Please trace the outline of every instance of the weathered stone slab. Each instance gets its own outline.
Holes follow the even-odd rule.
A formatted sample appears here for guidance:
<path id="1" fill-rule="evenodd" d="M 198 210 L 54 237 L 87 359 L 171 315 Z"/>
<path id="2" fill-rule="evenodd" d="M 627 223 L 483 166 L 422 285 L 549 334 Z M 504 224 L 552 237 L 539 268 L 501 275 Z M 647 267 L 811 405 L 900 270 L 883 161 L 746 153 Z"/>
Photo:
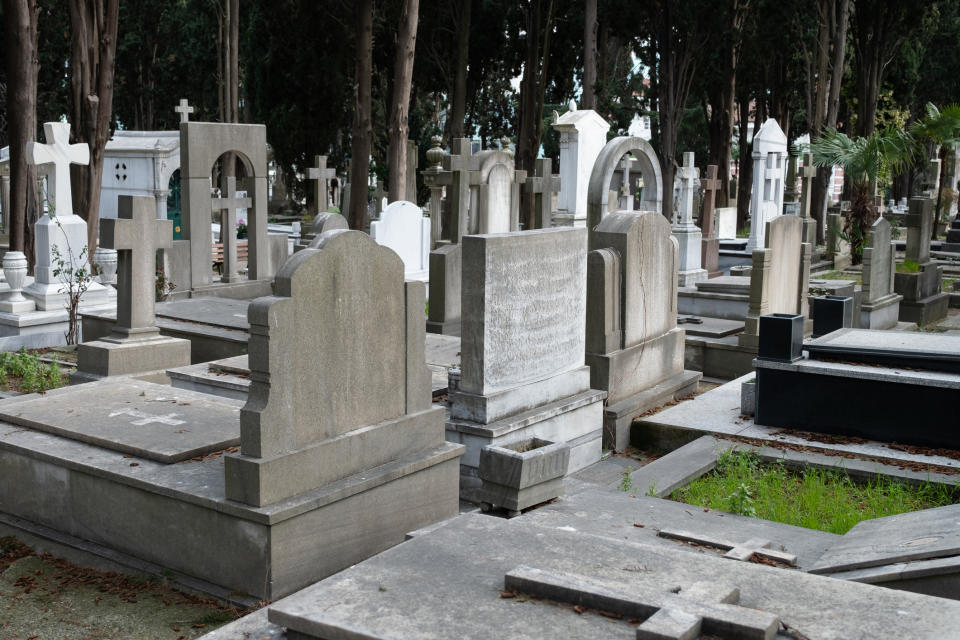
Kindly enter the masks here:
<path id="1" fill-rule="evenodd" d="M 825 552 L 809 571 L 813 573 L 829 573 L 894 564 L 907 561 L 955 556 L 960 555 L 960 505 L 950 505 L 942 507 L 878 518 L 857 523 L 844 537 Z"/>
<path id="2" fill-rule="evenodd" d="M 884 364 L 891 366 L 919 367 L 943 371 L 960 372 L 960 337 L 953 335 L 910 331 L 880 332 L 863 329 L 843 329 L 805 343 L 804 349 L 808 350 L 813 358 L 844 358 L 853 362 Z"/>
<path id="3" fill-rule="evenodd" d="M 172 463 L 240 444 L 239 408 L 237 404 L 213 396 L 130 379 L 108 382 L 99 382 L 56 390 L 39 397 L 33 395 L 0 403 L 0 418 L 13 423 L 163 463 Z"/>
<path id="4" fill-rule="evenodd" d="M 750 276 L 720 276 L 709 280 L 696 283 L 696 287 L 698 291 L 739 295 L 749 295 L 750 291 Z"/>
<path id="5" fill-rule="evenodd" d="M 795 632 L 810 638 L 942 638 L 945 630 L 960 624 L 960 603 L 830 579 L 814 575 L 722 559 L 665 547 L 634 544 L 580 533 L 569 527 L 540 527 L 527 522 L 526 516 L 507 521 L 468 513 L 427 535 L 421 536 L 272 605 L 268 619 L 308 638 L 432 638 L 440 628 L 447 637 L 470 638 L 489 637 L 492 628 L 498 637 L 523 638 L 565 637 L 576 638 L 631 638 L 638 633 L 625 616 L 619 621 L 587 611 L 581 614 L 545 601 L 501 597 L 505 575 L 522 563 L 544 571 L 575 576 L 625 594 L 664 593 L 679 588 L 678 596 L 691 596 L 696 606 L 717 606 L 720 587 L 739 589 L 739 608 L 753 609 L 749 616 L 777 616 Z M 722 637 L 745 637 L 725 628 Z M 696 583 L 708 583 L 710 587 L 698 588 Z"/>
<path id="6" fill-rule="evenodd" d="M 247 311 L 250 301 L 221 298 L 193 298 L 185 300 L 164 302 L 156 304 L 156 316 L 178 321 L 225 327 L 235 329 L 248 330 L 250 325 L 247 320 Z"/>

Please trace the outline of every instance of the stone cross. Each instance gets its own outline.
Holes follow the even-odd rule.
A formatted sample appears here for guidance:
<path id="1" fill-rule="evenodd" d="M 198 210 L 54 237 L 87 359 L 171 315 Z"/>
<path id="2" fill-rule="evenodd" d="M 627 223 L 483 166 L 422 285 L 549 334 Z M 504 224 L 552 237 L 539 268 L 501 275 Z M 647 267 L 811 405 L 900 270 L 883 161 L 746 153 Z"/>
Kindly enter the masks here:
<path id="1" fill-rule="evenodd" d="M 560 177 L 552 174 L 552 162 L 549 157 L 535 160 L 534 176 L 527 178 L 524 187 L 526 192 L 534 195 L 535 221 L 534 228 L 550 228 L 552 224 L 552 194 L 560 192 Z"/>
<path id="2" fill-rule="evenodd" d="M 905 256 L 907 260 L 911 260 L 923 265 L 930 261 L 930 252 L 933 221 L 933 198 L 913 197 L 909 201 L 909 211 L 905 219 L 905 224 L 907 228 L 907 235 Z"/>
<path id="3" fill-rule="evenodd" d="M 619 209 L 633 210 L 633 197 L 630 191 L 630 181 L 633 158 L 628 154 L 622 158 L 620 168 L 622 170 L 621 183 L 619 190 L 618 205 Z"/>
<path id="4" fill-rule="evenodd" d="M 678 169 L 678 177 L 681 183 L 680 187 L 681 191 L 680 206 L 676 219 L 676 224 L 681 227 L 688 227 L 693 225 L 693 195 L 695 187 L 696 171 L 693 152 L 684 152 L 684 165 Z"/>
<path id="5" fill-rule="evenodd" d="M 741 561 L 748 561 L 755 556 L 794 566 L 796 566 L 797 560 L 796 555 L 776 550 L 770 548 L 771 541 L 758 538 L 752 538 L 742 543 L 729 542 L 709 535 L 700 535 L 678 530 L 677 531 L 662 529 L 656 534 L 660 537 L 717 548 L 726 551 L 724 557 Z"/>
<path id="6" fill-rule="evenodd" d="M 384 190 L 382 181 L 378 179 L 376 188 L 373 195 L 376 217 L 379 218 L 384 208 L 383 201 L 387 196 L 387 192 Z"/>
<path id="7" fill-rule="evenodd" d="M 73 214 L 69 164 L 89 164 L 90 158 L 88 145 L 84 143 L 76 144 L 69 144 L 70 123 L 46 122 L 44 128 L 47 145 L 31 141 L 27 143 L 26 150 L 27 163 L 35 165 L 54 165 L 47 170 L 48 188 L 48 200 L 51 213 L 65 216 Z"/>
<path id="8" fill-rule="evenodd" d="M 187 99 L 181 99 L 178 106 L 173 109 L 180 114 L 180 122 L 182 123 L 189 122 L 189 114 L 194 113 L 194 107 L 189 105 Z"/>
<path id="9" fill-rule="evenodd" d="M 469 221 L 468 216 L 470 200 L 470 177 L 472 152 L 471 147 L 471 138 L 459 138 L 452 141 L 450 154 L 445 157 L 443 162 L 445 170 L 452 173 L 452 178 L 448 196 L 451 200 L 451 212 L 450 235 L 449 240 L 453 243 L 459 243 L 462 237 L 467 234 Z"/>
<path id="10" fill-rule="evenodd" d="M 113 332 L 130 338 L 156 334 L 158 330 L 155 325 L 156 250 L 173 247 L 172 221 L 156 218 L 155 198 L 120 195 L 118 201 L 118 218 L 101 220 L 101 246 L 118 251 L 117 320 Z"/>
<path id="11" fill-rule="evenodd" d="M 329 180 L 336 178 L 336 171 L 332 168 L 327 168 L 326 164 L 327 160 L 326 156 L 316 155 L 315 160 L 316 166 L 308 169 L 308 179 L 315 180 L 314 193 L 315 206 L 317 207 L 317 213 L 321 213 L 327 211 L 330 205 L 329 198 Z"/>
<path id="12" fill-rule="evenodd" d="M 639 640 L 686 640 L 699 637 L 703 634 L 715 634 L 725 637 L 773 639 L 779 628 L 781 619 L 775 614 L 747 607 L 738 606 L 740 591 L 738 587 L 720 583 L 697 582 L 687 587 L 661 591 L 650 587 L 631 585 L 629 590 L 611 587 L 584 577 L 520 566 L 507 573 L 504 581 L 506 589 L 632 618 L 644 620 L 637 628 L 635 637 Z"/>
<path id="13" fill-rule="evenodd" d="M 706 173 L 705 177 L 701 179 L 701 186 L 704 192 L 703 209 L 701 224 L 701 228 L 704 238 L 714 237 L 715 233 L 714 215 L 716 194 L 720 187 L 720 182 L 716 177 L 718 169 L 717 165 L 708 165 L 706 169 Z"/>
<path id="14" fill-rule="evenodd" d="M 247 197 L 238 198 L 236 194 L 236 178 L 231 176 L 227 178 L 226 196 L 212 199 L 212 210 L 221 212 L 221 228 L 220 239 L 223 246 L 223 282 L 231 282 L 239 280 L 237 269 L 237 245 L 236 230 L 237 218 L 236 213 L 238 209 L 252 207 L 252 199 Z"/>
<path id="15" fill-rule="evenodd" d="M 801 216 L 804 221 L 804 225 L 803 242 L 809 243 L 815 247 L 816 245 L 816 234 L 817 222 L 812 217 L 811 209 L 813 188 L 815 179 L 817 174 L 817 168 L 814 164 L 812 152 L 803 154 L 803 165 L 798 172 L 801 179 L 801 193 L 800 197 L 801 209 Z"/>

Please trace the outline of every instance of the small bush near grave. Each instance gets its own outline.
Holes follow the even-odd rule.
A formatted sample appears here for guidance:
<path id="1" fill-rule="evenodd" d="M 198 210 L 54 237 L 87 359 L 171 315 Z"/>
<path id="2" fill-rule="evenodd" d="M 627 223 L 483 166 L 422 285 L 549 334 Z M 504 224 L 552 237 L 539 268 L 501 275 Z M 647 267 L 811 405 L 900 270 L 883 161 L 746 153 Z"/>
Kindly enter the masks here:
<path id="1" fill-rule="evenodd" d="M 66 385 L 69 377 L 60 367 L 55 357 L 52 362 L 43 362 L 36 356 L 22 349 L 18 352 L 0 352 L 0 389 L 18 391 L 25 393 L 43 392 Z"/>
<path id="2" fill-rule="evenodd" d="M 674 500 L 700 506 L 843 535 L 860 521 L 901 513 L 948 505 L 960 502 L 960 494 L 956 488 L 933 483 L 916 486 L 882 475 L 867 483 L 856 483 L 843 471 L 809 468 L 796 472 L 790 470 L 781 462 L 765 465 L 754 452 L 726 452 L 718 458 L 716 469 L 669 496 Z"/>

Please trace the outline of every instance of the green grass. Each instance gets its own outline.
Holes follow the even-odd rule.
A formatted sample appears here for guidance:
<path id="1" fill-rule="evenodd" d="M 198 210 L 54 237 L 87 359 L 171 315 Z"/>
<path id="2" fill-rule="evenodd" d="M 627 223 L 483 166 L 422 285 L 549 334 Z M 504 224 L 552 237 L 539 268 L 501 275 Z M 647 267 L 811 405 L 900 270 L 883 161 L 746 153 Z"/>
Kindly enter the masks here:
<path id="1" fill-rule="evenodd" d="M 750 225 L 743 228 L 738 230 L 736 236 L 738 238 L 748 238 L 750 235 Z"/>
<path id="2" fill-rule="evenodd" d="M 902 263 L 898 263 L 896 267 L 896 271 L 902 273 L 919 273 L 920 268 L 917 261 L 910 260 L 906 260 Z"/>
<path id="3" fill-rule="evenodd" d="M 862 276 L 857 274 L 845 274 L 843 271 L 832 270 L 823 273 L 811 274 L 810 279 L 831 280 L 839 280 L 854 281 L 858 284 L 862 284 Z"/>
<path id="4" fill-rule="evenodd" d="M 60 367 L 55 357 L 51 363 L 43 362 L 36 356 L 22 349 L 18 352 L 0 352 L 0 389 L 21 391 L 25 393 L 41 392 L 67 385 L 67 375 Z"/>
<path id="5" fill-rule="evenodd" d="M 797 472 L 790 471 L 783 463 L 763 464 L 754 452 L 726 452 L 718 458 L 716 469 L 673 493 L 670 498 L 677 501 L 807 528 L 843 534 L 860 521 L 951 504 L 960 501 L 957 488 L 932 483 L 916 486 L 882 475 L 868 483 L 855 483 L 845 472 L 810 468 Z"/>

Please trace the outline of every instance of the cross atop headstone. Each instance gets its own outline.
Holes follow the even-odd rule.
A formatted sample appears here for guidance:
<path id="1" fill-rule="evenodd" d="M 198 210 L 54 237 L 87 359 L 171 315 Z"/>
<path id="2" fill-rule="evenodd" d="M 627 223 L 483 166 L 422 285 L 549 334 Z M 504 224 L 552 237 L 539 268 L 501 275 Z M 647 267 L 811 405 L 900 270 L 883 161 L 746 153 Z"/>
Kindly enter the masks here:
<path id="1" fill-rule="evenodd" d="M 643 620 L 637 628 L 635 637 L 639 640 L 686 640 L 699 637 L 703 634 L 716 634 L 724 637 L 773 639 L 779 628 L 781 619 L 775 614 L 747 607 L 738 606 L 740 591 L 738 587 L 720 583 L 697 582 L 686 587 L 662 591 L 632 584 L 628 590 L 616 588 L 584 577 L 520 566 L 505 575 L 505 588 L 540 597 Z"/>
<path id="2" fill-rule="evenodd" d="M 187 99 L 181 99 L 178 106 L 173 109 L 180 114 L 180 122 L 182 123 L 189 122 L 189 114 L 194 113 L 194 107 L 189 105 Z"/>
<path id="3" fill-rule="evenodd" d="M 680 207 L 676 221 L 679 226 L 689 226 L 693 224 L 693 195 L 695 188 L 695 182 L 697 178 L 693 152 L 684 152 L 684 165 L 678 169 L 678 177 L 680 181 L 681 196 L 680 199 Z"/>
<path id="4" fill-rule="evenodd" d="M 156 250 L 173 247 L 172 221 L 156 219 L 156 201 L 151 197 L 139 197 L 120 195 L 118 202 L 118 218 L 101 220 L 101 246 L 118 251 L 117 319 L 114 331 L 124 337 L 143 337 L 159 333 L 155 324 Z"/>
<path id="5" fill-rule="evenodd" d="M 662 529 L 656 534 L 660 537 L 717 548 L 726 551 L 724 557 L 741 561 L 748 561 L 755 556 L 794 566 L 798 563 L 796 555 L 770 548 L 771 541 L 758 538 L 752 538 L 742 543 L 731 542 L 708 535 L 700 535 L 684 531 L 677 531 Z"/>
<path id="6" fill-rule="evenodd" d="M 318 214 L 327 211 L 330 205 L 329 196 L 329 181 L 336 178 L 336 171 L 332 168 L 327 168 L 327 157 L 324 155 L 316 155 L 315 160 L 316 166 L 308 169 L 308 179 L 315 180 L 314 191 L 315 197 L 314 199 Z"/>
<path id="7" fill-rule="evenodd" d="M 716 177 L 718 169 L 717 165 L 708 165 L 706 169 L 706 174 L 704 178 L 701 178 L 701 186 L 704 192 L 703 209 L 701 224 L 701 229 L 705 238 L 714 236 L 714 214 L 716 194 L 720 187 L 721 183 Z"/>
<path id="8" fill-rule="evenodd" d="M 387 197 L 387 193 L 383 186 L 383 182 L 378 179 L 376 188 L 373 195 L 376 217 L 379 218 L 384 208 L 383 202 Z"/>
<path id="9" fill-rule="evenodd" d="M 909 201 L 909 212 L 905 218 L 905 223 L 907 227 L 907 236 L 905 257 L 922 265 L 930 261 L 930 251 L 933 220 L 933 199 L 923 197 L 912 197 Z"/>
<path id="10" fill-rule="evenodd" d="M 452 183 L 448 192 L 448 196 L 451 200 L 451 219 L 449 240 L 454 243 L 459 243 L 462 237 L 467 234 L 468 226 L 468 215 L 470 200 L 470 174 L 472 161 L 471 138 L 456 138 L 451 144 L 451 152 L 443 160 L 444 169 L 452 174 Z"/>
<path id="11" fill-rule="evenodd" d="M 618 194 L 618 206 L 620 209 L 633 210 L 633 198 L 630 189 L 630 182 L 633 159 L 630 154 L 626 154 L 622 159 L 618 168 L 621 170 L 621 182 Z"/>
<path id="12" fill-rule="evenodd" d="M 798 173 L 801 178 L 801 215 L 805 218 L 811 217 L 810 207 L 812 199 L 813 180 L 817 177 L 817 168 L 814 164 L 812 152 L 803 154 L 803 165 L 799 169 Z"/>
<path id="13" fill-rule="evenodd" d="M 231 282 L 238 280 L 237 269 L 237 240 L 236 236 L 237 214 L 238 209 L 248 208 L 252 206 L 252 200 L 248 197 L 236 197 L 236 177 L 227 177 L 227 186 L 225 196 L 212 199 L 212 210 L 221 212 L 221 228 L 220 239 L 223 246 L 223 272 L 222 281 Z"/>
<path id="14" fill-rule="evenodd" d="M 560 177 L 552 174 L 552 162 L 549 157 L 535 160 L 534 176 L 528 177 L 525 181 L 524 187 L 526 192 L 534 195 L 535 221 L 535 228 L 550 228 L 552 224 L 552 194 L 561 191 Z"/>
<path id="15" fill-rule="evenodd" d="M 90 157 L 88 145 L 84 143 L 69 144 L 70 123 L 48 122 L 43 125 L 47 145 L 31 141 L 27 143 L 26 150 L 27 163 L 35 165 L 53 165 L 52 169 L 47 170 L 48 186 L 48 199 L 51 213 L 67 216 L 73 214 L 69 164 L 89 164 Z"/>

